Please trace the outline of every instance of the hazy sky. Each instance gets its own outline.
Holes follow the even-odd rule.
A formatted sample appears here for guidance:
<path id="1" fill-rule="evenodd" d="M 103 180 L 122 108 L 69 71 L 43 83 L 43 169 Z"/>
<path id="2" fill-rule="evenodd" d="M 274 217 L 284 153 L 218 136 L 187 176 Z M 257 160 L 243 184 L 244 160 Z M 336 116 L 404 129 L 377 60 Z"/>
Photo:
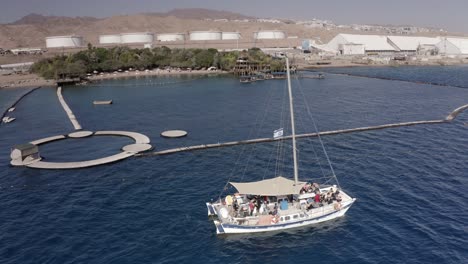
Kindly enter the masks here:
<path id="1" fill-rule="evenodd" d="M 195 7 L 231 11 L 251 16 L 302 19 L 309 19 L 313 18 L 328 19 L 340 24 L 392 24 L 396 25 L 409 24 L 419 26 L 429 26 L 445 28 L 451 31 L 468 32 L 468 0 L 358 0 L 286 0 L 281 1 L 273 0 L 266 1 L 246 0 L 232 0 L 228 1 L 216 0 L 133 0 L 0 0 L 0 23 L 11 22 L 23 16 L 33 12 L 45 15 L 74 16 L 87 16 L 104 17 L 119 14 L 132 14 L 142 12 L 164 12 L 176 8 L 184 8 Z"/>

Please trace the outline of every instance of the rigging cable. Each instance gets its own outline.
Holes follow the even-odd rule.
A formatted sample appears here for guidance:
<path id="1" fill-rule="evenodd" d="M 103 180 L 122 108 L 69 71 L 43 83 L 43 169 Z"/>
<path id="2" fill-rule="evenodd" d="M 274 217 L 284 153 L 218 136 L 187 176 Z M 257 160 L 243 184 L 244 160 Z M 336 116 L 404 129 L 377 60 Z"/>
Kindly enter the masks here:
<path id="1" fill-rule="evenodd" d="M 330 168 L 332 175 L 336 182 L 338 187 L 341 188 L 338 180 L 329 157 L 322 140 L 317 126 L 312 114 L 309 106 L 306 101 L 305 106 L 308 114 L 311 119 L 314 126 L 315 131 L 317 134 L 317 138 L 318 138 Z M 302 86 L 299 84 L 298 86 L 301 93 L 302 97 L 305 97 L 305 95 L 303 91 Z"/>

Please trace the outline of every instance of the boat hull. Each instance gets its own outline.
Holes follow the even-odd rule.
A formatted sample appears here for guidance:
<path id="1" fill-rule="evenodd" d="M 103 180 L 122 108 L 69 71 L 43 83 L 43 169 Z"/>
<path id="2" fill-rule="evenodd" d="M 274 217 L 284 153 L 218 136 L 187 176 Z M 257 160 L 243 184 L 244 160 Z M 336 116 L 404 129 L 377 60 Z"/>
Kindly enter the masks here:
<path id="1" fill-rule="evenodd" d="M 281 223 L 274 224 L 270 225 L 260 226 L 253 226 L 241 225 L 226 223 L 222 223 L 218 220 L 214 220 L 216 231 L 218 235 L 227 234 L 237 234 L 256 233 L 278 231 L 308 226 L 320 223 L 338 218 L 344 216 L 356 199 L 354 198 L 340 209 L 326 214 L 303 219 L 298 221 Z M 214 215 L 216 215 L 215 209 L 210 205 L 212 208 L 211 214 L 210 213 L 210 207 L 208 207 L 209 215 Z M 209 206 L 208 202 L 206 206 Z"/>

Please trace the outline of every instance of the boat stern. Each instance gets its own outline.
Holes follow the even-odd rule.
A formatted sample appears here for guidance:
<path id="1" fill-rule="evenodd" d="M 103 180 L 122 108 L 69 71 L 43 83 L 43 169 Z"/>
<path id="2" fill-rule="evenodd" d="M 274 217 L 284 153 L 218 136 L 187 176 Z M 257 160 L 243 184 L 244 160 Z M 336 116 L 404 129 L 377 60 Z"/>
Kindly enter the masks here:
<path id="1" fill-rule="evenodd" d="M 216 229 L 217 236 L 218 235 L 226 234 L 225 233 L 225 231 L 223 226 L 222 223 L 216 220 L 214 222 Z"/>
<path id="2" fill-rule="evenodd" d="M 208 216 L 212 216 L 217 215 L 216 211 L 214 207 L 211 203 L 207 202 L 206 204 L 208 212 Z"/>

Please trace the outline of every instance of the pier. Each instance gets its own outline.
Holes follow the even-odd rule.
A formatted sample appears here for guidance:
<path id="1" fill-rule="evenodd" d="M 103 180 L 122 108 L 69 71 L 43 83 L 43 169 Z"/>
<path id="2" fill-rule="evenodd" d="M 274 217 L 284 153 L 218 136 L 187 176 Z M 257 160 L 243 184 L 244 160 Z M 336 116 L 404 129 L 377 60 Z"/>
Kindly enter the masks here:
<path id="1" fill-rule="evenodd" d="M 57 95 L 60 102 L 72 124 L 75 130 L 81 130 L 82 128 L 80 124 L 78 122 L 75 116 L 65 101 L 62 95 L 62 87 L 58 87 L 57 90 Z"/>
<path id="2" fill-rule="evenodd" d="M 468 104 L 460 107 L 452 111 L 445 119 L 437 120 L 406 122 L 372 126 L 348 129 L 337 130 L 320 132 L 321 133 L 309 133 L 296 135 L 296 138 L 302 138 L 322 136 L 358 132 L 377 130 L 409 126 L 429 124 L 439 124 L 453 121 L 458 115 L 468 108 Z M 227 147 L 231 146 L 251 144 L 271 142 L 291 139 L 291 136 L 284 136 L 286 137 L 274 138 L 263 138 L 246 140 L 229 142 L 197 145 L 176 148 L 153 152 L 137 154 L 136 156 L 150 156 L 174 154 L 174 153 L 215 148 Z"/>

